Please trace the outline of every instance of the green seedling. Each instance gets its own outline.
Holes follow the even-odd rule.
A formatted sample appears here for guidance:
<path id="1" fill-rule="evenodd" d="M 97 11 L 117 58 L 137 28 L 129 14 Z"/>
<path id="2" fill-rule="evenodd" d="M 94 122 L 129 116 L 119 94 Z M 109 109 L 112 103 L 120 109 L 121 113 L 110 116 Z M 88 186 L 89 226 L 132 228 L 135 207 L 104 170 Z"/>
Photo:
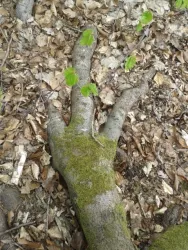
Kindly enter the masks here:
<path id="1" fill-rule="evenodd" d="M 141 16 L 138 24 L 136 28 L 136 29 L 138 32 L 142 30 L 144 26 L 149 24 L 153 19 L 153 13 L 150 11 L 146 11 L 144 12 L 143 12 Z"/>
<path id="2" fill-rule="evenodd" d="M 125 65 L 125 71 L 129 71 L 130 70 L 135 66 L 136 62 L 136 56 L 134 55 L 129 56 L 126 60 L 125 63 L 124 67 Z"/>
<path id="3" fill-rule="evenodd" d="M 82 34 L 80 41 L 80 45 L 85 46 L 91 46 L 93 43 L 95 39 L 94 40 L 93 30 L 89 29 L 85 30 Z"/>
<path id="4" fill-rule="evenodd" d="M 98 90 L 96 86 L 96 84 L 92 83 L 87 83 L 89 84 L 85 84 L 81 89 L 82 90 L 80 90 L 83 96 L 86 97 L 90 96 L 90 94 L 94 94 L 92 95 L 97 96 L 98 94 Z"/>
<path id="5" fill-rule="evenodd" d="M 67 85 L 69 86 L 73 86 L 77 83 L 79 79 L 78 75 L 75 70 L 74 68 L 70 67 L 66 69 L 65 68 L 64 74 L 65 80 Z"/>
<path id="6" fill-rule="evenodd" d="M 184 9 L 188 8 L 188 0 L 176 0 L 175 3 L 175 7 L 179 9 Z"/>
<path id="7" fill-rule="evenodd" d="M 73 86 L 78 83 L 79 79 L 78 74 L 77 74 L 75 69 L 71 67 L 68 68 L 64 70 L 65 81 L 67 85 L 72 87 Z M 94 94 L 92 95 L 96 96 L 98 95 L 98 91 L 96 85 L 97 84 L 92 83 L 88 83 L 86 84 L 82 87 L 81 88 L 80 90 L 82 94 L 84 97 L 88 97 L 90 94 Z"/>

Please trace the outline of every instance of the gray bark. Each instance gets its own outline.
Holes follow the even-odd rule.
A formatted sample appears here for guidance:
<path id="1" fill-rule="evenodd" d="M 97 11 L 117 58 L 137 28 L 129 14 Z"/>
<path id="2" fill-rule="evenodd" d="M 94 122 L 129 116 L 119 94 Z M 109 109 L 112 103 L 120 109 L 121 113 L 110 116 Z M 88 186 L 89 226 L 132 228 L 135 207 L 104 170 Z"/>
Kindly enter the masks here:
<path id="1" fill-rule="evenodd" d="M 32 11 L 34 3 L 34 0 L 18 0 L 18 2 L 16 6 L 16 14 L 17 18 L 18 18 L 24 22 L 26 22 L 32 15 Z"/>
<path id="2" fill-rule="evenodd" d="M 151 68 L 144 76 L 142 82 L 139 87 L 135 88 L 132 88 L 124 90 L 122 94 L 116 102 L 114 106 L 112 111 L 109 116 L 106 124 L 104 128 L 103 133 L 109 138 L 113 140 L 118 140 L 121 133 L 121 128 L 122 130 L 123 123 L 128 113 L 133 105 L 139 98 L 144 96 L 148 91 L 148 81 L 152 79 L 155 73 L 155 69 Z"/>
<path id="3" fill-rule="evenodd" d="M 80 89 L 84 84 L 90 83 L 90 75 L 91 59 L 97 44 L 97 31 L 95 27 L 94 27 L 89 26 L 84 29 L 92 29 L 95 41 L 94 42 L 91 46 L 84 46 L 80 45 L 80 37 L 77 41 L 74 48 L 73 53 L 73 59 L 72 57 L 73 66 L 76 70 L 76 71 L 79 76 L 79 80 L 78 84 L 73 87 L 72 92 L 72 103 L 71 107 L 72 111 L 72 115 L 71 119 L 73 120 L 78 119 L 82 119 L 82 123 L 78 124 L 77 131 L 79 131 L 83 133 L 87 133 L 91 131 L 91 122 L 93 115 L 93 113 L 94 105 L 92 96 L 86 97 L 85 97 L 81 94 Z"/>
<path id="4" fill-rule="evenodd" d="M 113 162 L 116 151 L 117 141 L 107 137 L 100 137 L 98 138 L 104 146 L 104 148 L 100 147 L 98 143 L 90 136 L 91 132 L 93 112 L 93 100 L 91 97 L 85 98 L 80 93 L 80 87 L 90 81 L 89 75 L 91 63 L 91 59 L 95 49 L 97 38 L 97 33 L 95 28 L 89 27 L 93 32 L 95 39 L 95 43 L 91 46 L 80 46 L 80 37 L 76 43 L 73 53 L 73 64 L 79 76 L 79 87 L 75 86 L 72 91 L 72 114 L 71 121 L 67 129 L 55 110 L 50 103 L 49 110 L 49 117 L 48 130 L 49 140 L 54 167 L 59 171 L 66 181 L 74 207 L 88 243 L 90 250 L 134 250 L 127 227 L 126 215 L 115 184 L 115 178 L 113 170 Z"/>

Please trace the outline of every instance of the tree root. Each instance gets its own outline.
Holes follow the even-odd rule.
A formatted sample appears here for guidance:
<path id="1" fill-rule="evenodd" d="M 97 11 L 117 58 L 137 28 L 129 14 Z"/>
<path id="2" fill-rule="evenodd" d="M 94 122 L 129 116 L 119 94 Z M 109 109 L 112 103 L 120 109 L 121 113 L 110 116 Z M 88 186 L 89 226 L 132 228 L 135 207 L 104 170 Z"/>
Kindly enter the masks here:
<path id="1" fill-rule="evenodd" d="M 130 89 L 123 92 L 110 115 L 103 133 L 96 138 L 105 147 L 101 147 L 92 136 L 93 109 L 94 105 L 92 97 L 83 97 L 80 92 L 80 87 L 90 81 L 90 74 L 91 60 L 96 46 L 97 38 L 97 34 L 96 27 L 85 27 L 93 30 L 95 41 L 92 46 L 80 46 L 80 37 L 76 43 L 73 52 L 73 64 L 79 77 L 79 81 L 78 85 L 73 87 L 71 99 L 72 101 L 72 115 L 70 125 L 66 127 L 55 108 L 49 105 L 49 117 L 48 130 L 49 140 L 54 166 L 62 175 L 67 183 L 71 198 L 79 220 L 85 234 L 90 250 L 134 250 L 127 227 L 125 211 L 115 185 L 115 179 L 113 169 L 113 161 L 115 156 L 117 143 L 125 117 L 132 106 L 137 100 L 147 92 L 148 88 L 148 82 L 154 75 L 153 69 L 149 72 L 140 88 Z"/>
<path id="2" fill-rule="evenodd" d="M 18 18 L 24 22 L 26 22 L 32 15 L 32 11 L 34 3 L 34 0 L 18 0 L 18 2 L 16 6 L 16 14 L 17 18 Z"/>
<path id="3" fill-rule="evenodd" d="M 134 103 L 138 101 L 139 98 L 144 96 L 148 91 L 148 82 L 152 79 L 155 74 L 155 70 L 156 69 L 152 68 L 144 75 L 144 79 L 142 79 L 142 82 L 139 87 L 135 88 L 131 88 L 124 90 L 122 94 L 119 98 L 114 106 L 112 111 L 109 116 L 106 124 L 104 128 L 103 133 L 109 138 L 113 140 L 118 140 L 122 129 L 123 123 L 127 115 Z"/>

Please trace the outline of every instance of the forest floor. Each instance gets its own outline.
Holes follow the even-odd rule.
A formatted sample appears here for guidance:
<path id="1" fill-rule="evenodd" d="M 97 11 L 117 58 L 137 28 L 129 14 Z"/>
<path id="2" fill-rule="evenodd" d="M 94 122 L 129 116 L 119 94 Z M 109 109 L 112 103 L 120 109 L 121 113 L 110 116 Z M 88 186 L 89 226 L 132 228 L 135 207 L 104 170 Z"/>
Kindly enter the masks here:
<path id="1" fill-rule="evenodd" d="M 98 44 L 92 61 L 91 80 L 98 85 L 99 96 L 95 98 L 95 126 L 96 132 L 102 128 L 113 105 L 123 89 L 136 86 L 144 71 L 151 66 L 156 69 L 156 73 L 150 85 L 148 94 L 135 105 L 125 120 L 118 146 L 114 167 L 116 175 L 116 184 L 123 198 L 130 228 L 134 242 L 141 250 L 146 250 L 151 241 L 171 225 L 179 224 L 188 219 L 188 66 L 188 49 L 187 45 L 188 33 L 188 12 L 174 9 L 166 0 L 154 1 L 150 0 L 120 1 L 92 1 L 54 0 L 36 1 L 32 16 L 25 25 L 15 17 L 15 1 L 9 0 L 2 0 L 0 6 L 0 71 L 1 91 L 0 136 L 0 183 L 16 185 L 23 196 L 22 204 L 17 211 L 8 217 L 8 222 L 11 227 L 30 221 L 35 223 L 26 227 L 22 227 L 12 232 L 12 236 L 19 249 L 78 250 L 86 250 L 86 243 L 76 218 L 65 183 L 57 172 L 52 168 L 46 130 L 47 120 L 46 98 L 53 100 L 53 104 L 61 111 L 64 121 L 69 124 L 71 106 L 70 99 L 71 88 L 65 85 L 63 72 L 66 68 L 71 66 L 71 55 L 74 44 L 83 26 L 91 23 L 97 27 L 99 33 Z M 142 13 L 149 8 L 153 13 L 153 22 L 140 32 L 136 32 L 136 26 Z M 134 68 L 129 72 L 124 71 L 124 61 L 131 52 L 136 55 L 137 62 Z M 14 172 L 21 169 L 20 175 L 15 177 Z"/>

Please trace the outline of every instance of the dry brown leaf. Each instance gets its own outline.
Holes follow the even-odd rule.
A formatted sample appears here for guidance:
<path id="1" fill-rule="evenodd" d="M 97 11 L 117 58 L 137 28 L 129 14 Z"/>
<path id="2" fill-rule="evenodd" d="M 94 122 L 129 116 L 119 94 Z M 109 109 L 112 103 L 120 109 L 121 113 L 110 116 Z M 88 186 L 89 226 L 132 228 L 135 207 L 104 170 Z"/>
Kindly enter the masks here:
<path id="1" fill-rule="evenodd" d="M 115 102 L 115 97 L 114 93 L 109 87 L 105 87 L 99 94 L 99 98 L 100 97 L 102 102 L 107 105 L 113 105 Z"/>
<path id="2" fill-rule="evenodd" d="M 56 15 L 57 17 L 57 12 L 56 7 L 54 1 L 52 1 L 51 6 L 51 10 L 55 17 Z"/>
<path id="3" fill-rule="evenodd" d="M 173 189 L 163 180 L 162 179 L 162 184 L 164 192 L 169 194 L 172 195 L 173 193 Z"/>
<path id="4" fill-rule="evenodd" d="M 63 11 L 66 16 L 67 14 L 67 17 L 71 18 L 75 18 L 76 16 L 76 12 L 75 12 L 70 9 L 64 9 Z"/>
<path id="5" fill-rule="evenodd" d="M 6 132 L 8 132 L 16 129 L 18 126 L 20 122 L 19 120 L 13 117 L 9 120 L 9 121 L 6 128 L 5 129 Z"/>
<path id="6" fill-rule="evenodd" d="M 52 228 L 48 229 L 48 233 L 51 238 L 56 239 L 62 239 L 62 235 L 57 226 L 53 226 L 55 227 L 50 227 Z"/>

